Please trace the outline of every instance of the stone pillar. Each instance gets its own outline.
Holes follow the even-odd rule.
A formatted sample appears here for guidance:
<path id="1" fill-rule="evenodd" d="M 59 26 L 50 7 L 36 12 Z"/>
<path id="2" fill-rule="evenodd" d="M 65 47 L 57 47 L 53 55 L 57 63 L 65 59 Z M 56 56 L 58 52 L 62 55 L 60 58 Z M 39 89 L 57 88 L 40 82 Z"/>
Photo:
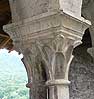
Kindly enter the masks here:
<path id="1" fill-rule="evenodd" d="M 68 86 L 70 82 L 68 80 L 68 75 L 69 67 L 73 57 L 72 52 L 74 47 L 75 47 L 81 43 L 81 40 L 85 29 L 89 27 L 89 23 L 81 17 L 81 6 L 82 0 L 54 0 L 40 0 L 39 2 L 35 0 L 25 0 L 22 2 L 23 0 L 10 0 L 10 4 L 14 23 L 4 26 L 4 30 L 10 35 L 14 42 L 15 48 L 17 50 L 24 54 L 25 59 L 28 63 L 32 73 L 32 85 L 30 81 L 28 85 L 30 87 L 32 99 L 47 99 L 47 97 L 50 99 L 69 99 L 69 91 Z M 14 16 L 17 15 L 17 17 Z M 27 62 L 26 65 L 27 67 Z"/>
<path id="2" fill-rule="evenodd" d="M 52 80 L 47 81 L 47 83 L 46 83 L 49 87 L 49 99 L 69 99 L 69 88 L 68 87 L 70 83 L 68 80 L 60 79 L 59 80 L 55 80 L 51 81 Z"/>

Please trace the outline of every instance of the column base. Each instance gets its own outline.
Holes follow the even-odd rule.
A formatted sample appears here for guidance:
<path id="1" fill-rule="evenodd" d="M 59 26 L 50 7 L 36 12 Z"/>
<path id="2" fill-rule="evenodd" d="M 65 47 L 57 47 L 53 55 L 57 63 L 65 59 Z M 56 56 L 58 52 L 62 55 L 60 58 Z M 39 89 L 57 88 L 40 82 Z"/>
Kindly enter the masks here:
<path id="1" fill-rule="evenodd" d="M 62 79 L 58 79 L 60 80 L 50 80 L 46 82 L 46 84 L 49 88 L 49 97 L 48 95 L 49 99 L 69 99 L 69 87 L 70 81 Z"/>

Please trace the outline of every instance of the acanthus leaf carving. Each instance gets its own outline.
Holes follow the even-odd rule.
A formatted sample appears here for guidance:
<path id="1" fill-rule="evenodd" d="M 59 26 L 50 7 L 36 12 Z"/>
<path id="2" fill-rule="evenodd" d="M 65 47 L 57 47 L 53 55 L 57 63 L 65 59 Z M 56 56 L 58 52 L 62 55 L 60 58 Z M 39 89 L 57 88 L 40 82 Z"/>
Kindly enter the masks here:
<path id="1" fill-rule="evenodd" d="M 35 43 L 35 44 L 37 48 L 40 53 L 42 60 L 42 62 L 43 60 L 48 71 L 47 72 L 49 73 L 49 77 L 51 77 L 48 79 L 52 79 L 59 78 L 64 79 L 65 75 L 65 72 L 67 68 L 67 64 L 68 65 L 72 54 L 73 46 L 74 39 L 72 38 L 67 38 L 62 35 L 57 35 L 54 39 L 52 38 L 53 39 L 49 41 L 51 42 L 46 43 L 46 44 L 41 41 L 36 40 L 38 41 Z M 58 77 L 55 76 L 58 75 Z"/>

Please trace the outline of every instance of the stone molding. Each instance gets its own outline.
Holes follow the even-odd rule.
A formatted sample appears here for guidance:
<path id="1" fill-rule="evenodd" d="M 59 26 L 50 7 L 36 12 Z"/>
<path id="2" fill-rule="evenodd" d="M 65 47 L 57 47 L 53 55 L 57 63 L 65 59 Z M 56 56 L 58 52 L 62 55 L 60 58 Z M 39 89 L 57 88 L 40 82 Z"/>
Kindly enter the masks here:
<path id="1" fill-rule="evenodd" d="M 50 34 L 54 32 L 56 33 L 57 31 L 57 33 L 60 32 L 64 32 L 63 34 L 67 35 L 71 35 L 72 37 L 72 35 L 78 38 L 81 38 L 85 30 L 88 26 L 90 23 L 84 19 L 82 18 L 76 19 L 78 18 L 73 18 L 73 17 L 65 13 L 57 12 L 59 13 L 48 13 L 42 14 L 38 16 L 27 19 L 24 20 L 16 23 L 14 23 L 4 26 L 4 31 L 5 31 L 11 36 L 14 41 L 21 40 L 25 41 L 32 40 L 34 37 L 34 39 L 40 37 L 44 35 L 44 36 L 48 36 Z M 70 32 L 67 32 L 68 31 Z"/>
<path id="2" fill-rule="evenodd" d="M 46 83 L 47 86 L 51 86 L 58 85 L 69 85 L 70 83 L 70 81 L 63 79 L 60 79 L 56 80 L 48 80 Z"/>

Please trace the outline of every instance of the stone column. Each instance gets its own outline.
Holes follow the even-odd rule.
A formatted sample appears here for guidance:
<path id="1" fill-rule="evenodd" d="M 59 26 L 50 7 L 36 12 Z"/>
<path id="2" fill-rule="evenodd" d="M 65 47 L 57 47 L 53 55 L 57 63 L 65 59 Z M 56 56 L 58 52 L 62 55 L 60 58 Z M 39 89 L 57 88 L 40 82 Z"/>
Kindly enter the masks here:
<path id="1" fill-rule="evenodd" d="M 14 42 L 15 48 L 17 50 L 24 54 L 26 65 L 27 67 L 27 63 L 28 63 L 32 73 L 32 83 L 30 82 L 26 85 L 30 87 L 32 99 L 47 99 L 47 97 L 50 99 L 69 99 L 69 91 L 68 86 L 70 82 L 68 80 L 68 75 L 69 67 L 73 57 L 72 52 L 74 47 L 75 47 L 81 43 L 81 40 L 85 29 L 89 27 L 89 23 L 85 19 L 81 18 L 81 6 L 82 0 L 77 0 L 79 1 L 73 0 L 43 0 L 45 1 L 41 0 L 39 2 L 35 0 L 25 0 L 22 2 L 23 0 L 18 0 L 20 1 L 14 0 L 10 0 L 10 4 L 14 23 L 4 26 L 4 30 L 10 35 Z M 14 16 L 17 15 L 17 17 Z"/>
<path id="2" fill-rule="evenodd" d="M 46 83 L 49 87 L 49 99 L 69 99 L 69 88 L 68 87 L 70 83 L 68 80 L 60 79 L 58 80 L 52 80 L 54 81 L 50 80 L 46 82 L 48 83 Z"/>

